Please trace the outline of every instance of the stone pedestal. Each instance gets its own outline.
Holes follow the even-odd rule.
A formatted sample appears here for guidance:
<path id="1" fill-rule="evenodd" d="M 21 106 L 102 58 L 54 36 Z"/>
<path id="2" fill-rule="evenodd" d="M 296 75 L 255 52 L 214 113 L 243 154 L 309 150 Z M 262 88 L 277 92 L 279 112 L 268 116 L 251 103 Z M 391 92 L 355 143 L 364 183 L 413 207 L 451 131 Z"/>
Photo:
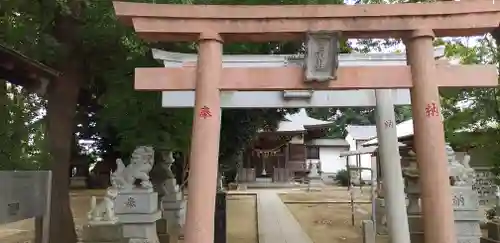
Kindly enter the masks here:
<path id="1" fill-rule="evenodd" d="M 321 178 L 321 175 L 319 173 L 319 162 L 311 162 L 310 165 L 310 171 L 308 177 L 312 179 L 317 179 Z"/>
<path id="2" fill-rule="evenodd" d="M 175 243 L 178 241 L 185 219 L 184 208 L 185 208 L 183 196 L 176 181 L 175 176 L 171 170 L 171 165 L 173 164 L 174 160 L 172 152 L 166 151 L 162 153 L 163 161 L 158 161 L 152 171 L 152 178 L 154 187 L 158 193 L 160 206 L 162 213 L 162 218 L 158 220 L 156 228 L 160 242 L 163 243 Z M 221 176 L 218 177 L 219 186 L 221 186 Z"/>
<path id="3" fill-rule="evenodd" d="M 376 241 L 376 233 L 374 232 L 374 228 L 373 221 L 369 220 L 363 220 L 362 223 L 362 229 L 363 235 L 362 233 L 363 239 L 363 243 L 375 243 Z"/>
<path id="4" fill-rule="evenodd" d="M 156 223 L 156 229 L 158 234 L 159 242 L 162 243 L 175 243 L 179 242 L 180 230 L 176 232 L 173 230 L 168 228 L 168 223 L 166 219 L 160 218 Z"/>
<path id="5" fill-rule="evenodd" d="M 122 228 L 120 224 L 88 224 L 83 227 L 82 232 L 82 243 L 123 243 L 123 235 Z"/>
<path id="6" fill-rule="evenodd" d="M 473 190 L 471 185 L 465 186 L 456 186 L 452 187 L 453 208 L 454 210 L 455 225 L 457 237 L 457 242 L 479 243 L 482 235 L 480 227 L 480 223 L 482 219 L 481 215 L 479 212 L 479 201 L 477 193 Z"/>
<path id="7" fill-rule="evenodd" d="M 174 193 L 164 196 L 161 201 L 163 210 L 162 215 L 161 224 L 157 228 L 161 243 L 171 243 L 176 242 L 181 235 L 185 220 L 185 201 L 183 198 L 182 192 L 178 191 Z"/>
<path id="8" fill-rule="evenodd" d="M 159 241 L 156 230 L 156 221 L 161 218 L 161 212 L 158 208 L 158 194 L 150 190 L 138 189 L 134 189 L 128 192 L 126 191 L 121 191 L 118 195 L 115 202 L 115 213 L 123 227 L 123 238 L 129 241 L 128 243 L 144 242 L 153 243 L 159 243 Z"/>
<path id="9" fill-rule="evenodd" d="M 471 186 L 453 186 L 452 191 L 453 205 L 454 209 L 455 227 L 456 238 L 458 243 L 479 243 L 481 235 L 480 224 L 481 216 L 478 211 L 479 209 L 478 196 Z M 411 232 L 411 243 L 423 243 L 424 241 L 423 225 L 421 215 L 417 214 L 409 215 L 408 216 L 408 220 Z"/>

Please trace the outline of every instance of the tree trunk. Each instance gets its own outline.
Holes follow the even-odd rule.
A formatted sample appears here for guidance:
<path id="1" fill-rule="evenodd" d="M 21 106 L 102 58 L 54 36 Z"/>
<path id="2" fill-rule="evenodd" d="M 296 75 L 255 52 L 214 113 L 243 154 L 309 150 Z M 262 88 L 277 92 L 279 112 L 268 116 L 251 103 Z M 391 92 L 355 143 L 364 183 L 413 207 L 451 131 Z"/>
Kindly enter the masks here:
<path id="1" fill-rule="evenodd" d="M 67 10 L 57 9 L 54 19 L 53 32 L 54 37 L 58 40 L 64 50 L 58 58 L 56 67 L 62 74 L 58 79 L 51 82 L 48 92 L 48 100 L 47 109 L 49 149 L 52 158 L 52 162 L 50 167 L 52 172 L 52 192 L 50 222 L 49 243 L 77 243 L 77 237 L 73 217 L 70 205 L 69 185 L 71 152 L 74 136 L 73 136 L 75 125 L 74 120 L 76 113 L 79 92 L 84 79 L 83 62 L 84 57 L 81 53 L 81 46 L 82 42 L 81 31 L 81 27 L 83 23 L 80 17 L 84 7 L 84 1 L 78 0 L 67 0 L 66 3 Z"/>
<path id="2" fill-rule="evenodd" d="M 0 148 L 3 148 L 0 152 L 0 161 L 2 161 L 2 165 L 0 165 L 0 169 L 6 170 L 13 169 L 12 165 L 13 161 L 11 161 L 9 154 L 11 150 L 11 146 L 9 132 L 11 128 L 9 125 L 10 118 L 9 109 L 9 99 L 7 95 L 7 86 L 6 81 L 0 79 Z"/>
<path id="3" fill-rule="evenodd" d="M 47 116 L 48 122 L 48 133 L 50 153 L 52 157 L 51 170 L 53 172 L 50 229 L 50 243 L 76 243 L 76 235 L 72 213 L 70 206 L 69 185 L 69 172 L 71 153 L 71 148 L 74 137 L 73 135 L 75 114 L 81 76 L 80 60 L 76 57 L 70 59 L 61 68 L 63 75 L 53 82 L 48 92 Z"/>

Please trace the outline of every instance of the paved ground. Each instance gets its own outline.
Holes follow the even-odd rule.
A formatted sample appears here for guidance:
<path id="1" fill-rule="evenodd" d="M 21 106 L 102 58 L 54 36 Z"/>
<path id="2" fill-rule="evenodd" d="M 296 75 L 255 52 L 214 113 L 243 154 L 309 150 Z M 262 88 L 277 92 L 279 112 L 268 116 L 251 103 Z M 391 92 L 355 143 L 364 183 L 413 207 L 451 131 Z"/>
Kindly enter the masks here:
<path id="1" fill-rule="evenodd" d="M 277 191 L 267 190 L 259 190 L 257 193 L 257 203 L 258 223 L 259 243 L 313 243 L 309 236 L 307 235 L 283 202 L 282 201 L 277 194 Z"/>

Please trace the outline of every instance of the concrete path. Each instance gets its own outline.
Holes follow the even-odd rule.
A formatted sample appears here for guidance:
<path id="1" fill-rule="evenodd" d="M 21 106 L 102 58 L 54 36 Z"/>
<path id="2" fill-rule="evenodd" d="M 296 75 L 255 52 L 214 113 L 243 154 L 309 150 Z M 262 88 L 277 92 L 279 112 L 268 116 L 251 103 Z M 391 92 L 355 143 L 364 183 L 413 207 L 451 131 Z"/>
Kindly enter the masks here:
<path id="1" fill-rule="evenodd" d="M 276 191 L 268 190 L 264 190 L 260 191 L 257 191 L 257 202 L 258 224 L 259 243 L 313 243 L 309 236 L 304 231 L 287 207 L 278 196 Z"/>

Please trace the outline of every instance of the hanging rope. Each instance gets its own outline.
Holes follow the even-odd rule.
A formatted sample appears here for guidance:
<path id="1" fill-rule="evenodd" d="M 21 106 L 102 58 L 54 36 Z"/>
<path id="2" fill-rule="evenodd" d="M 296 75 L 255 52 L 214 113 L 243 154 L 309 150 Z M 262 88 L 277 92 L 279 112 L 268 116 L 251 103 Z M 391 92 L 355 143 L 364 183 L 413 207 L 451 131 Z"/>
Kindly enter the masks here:
<path id="1" fill-rule="evenodd" d="M 253 149 L 253 150 L 257 155 L 259 157 L 264 156 L 262 157 L 266 158 L 272 155 L 273 156 L 280 152 L 281 148 L 287 144 L 289 143 L 287 141 L 286 143 L 279 145 L 279 146 L 272 149 L 268 149 L 264 150 L 260 149 Z"/>

